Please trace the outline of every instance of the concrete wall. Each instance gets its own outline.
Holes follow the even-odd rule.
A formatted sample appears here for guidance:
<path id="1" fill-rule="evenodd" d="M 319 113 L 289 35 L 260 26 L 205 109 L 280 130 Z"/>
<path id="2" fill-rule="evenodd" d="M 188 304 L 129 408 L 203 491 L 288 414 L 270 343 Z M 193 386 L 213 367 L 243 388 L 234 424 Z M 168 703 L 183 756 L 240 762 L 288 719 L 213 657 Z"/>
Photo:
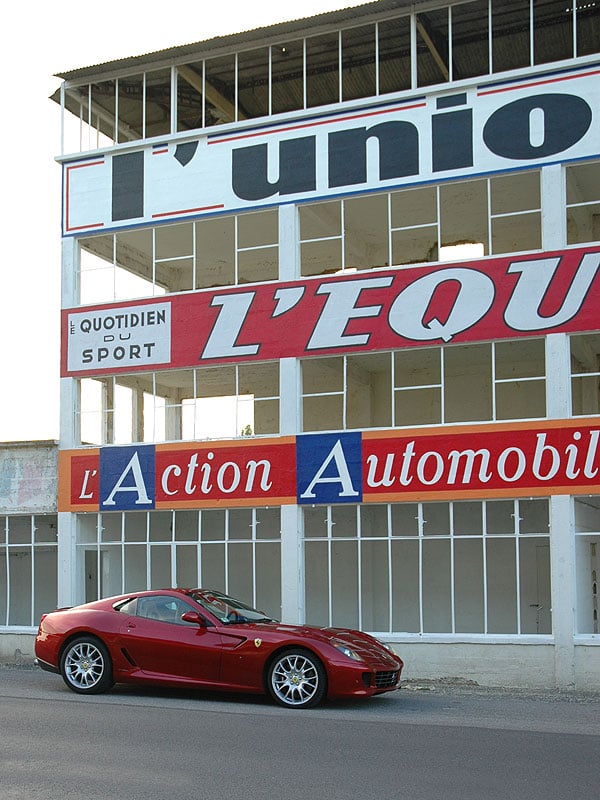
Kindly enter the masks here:
<path id="1" fill-rule="evenodd" d="M 585 644 L 575 644 L 575 679 L 577 687 L 596 691 L 600 690 L 600 636 L 598 639 Z"/>
<path id="2" fill-rule="evenodd" d="M 3 633 L 0 633 L 0 665 L 14 665 L 19 666 L 33 664 L 34 660 L 34 648 L 35 636 L 31 634 L 21 633 Z"/>
<path id="3" fill-rule="evenodd" d="M 57 508 L 58 464 L 58 444 L 52 441 L 3 443 L 0 447 L 0 513 L 12 514 L 27 513 L 55 513 Z"/>
<path id="4" fill-rule="evenodd" d="M 496 686 L 524 688 L 547 688 L 556 686 L 554 670 L 554 648 L 552 644 L 515 644 L 431 643 L 417 642 L 413 643 L 393 643 L 392 647 L 405 661 L 403 679 L 412 681 L 452 679 L 460 681 L 472 681 L 483 686 Z M 29 664 L 33 662 L 35 636 L 30 634 L 4 633 L 0 636 L 0 664 Z M 596 690 L 600 690 L 596 660 L 600 658 L 600 646 L 585 647 L 576 647 L 577 661 L 577 678 L 575 687 L 558 687 Z"/>
<path id="5" fill-rule="evenodd" d="M 539 644 L 498 644 L 415 642 L 407 643 L 395 642 L 390 644 L 405 663 L 403 678 L 407 680 L 438 680 L 448 678 L 472 681 L 485 686 L 496 686 L 530 688 L 555 686 L 554 647 L 551 643 Z M 587 688 L 583 685 L 576 688 Z"/>

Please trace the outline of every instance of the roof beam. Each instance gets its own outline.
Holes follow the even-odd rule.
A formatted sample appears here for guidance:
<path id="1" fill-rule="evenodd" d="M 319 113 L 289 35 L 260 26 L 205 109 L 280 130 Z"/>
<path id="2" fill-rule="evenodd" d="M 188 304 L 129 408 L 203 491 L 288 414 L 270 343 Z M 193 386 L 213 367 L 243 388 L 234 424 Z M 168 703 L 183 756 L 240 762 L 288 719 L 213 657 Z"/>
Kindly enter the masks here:
<path id="1" fill-rule="evenodd" d="M 235 106 L 217 89 L 206 80 L 203 87 L 202 77 L 187 65 L 182 65 L 177 67 L 178 74 L 194 89 L 201 95 L 204 95 L 210 103 L 232 121 L 236 120 Z M 238 108 L 237 120 L 242 120 L 247 118 L 245 114 Z"/>

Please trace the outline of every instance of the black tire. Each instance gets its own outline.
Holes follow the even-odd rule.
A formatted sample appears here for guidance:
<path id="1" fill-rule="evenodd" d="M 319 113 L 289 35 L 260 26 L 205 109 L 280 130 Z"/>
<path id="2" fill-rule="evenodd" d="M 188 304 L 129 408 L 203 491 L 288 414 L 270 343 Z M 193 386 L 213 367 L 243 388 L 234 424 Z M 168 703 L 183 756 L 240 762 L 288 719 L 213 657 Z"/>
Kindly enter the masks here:
<path id="1" fill-rule="evenodd" d="M 272 698 L 280 705 L 290 708 L 310 708 L 321 702 L 325 695 L 327 687 L 327 677 L 325 669 L 321 661 L 311 652 L 302 648 L 290 648 L 278 654 L 269 667 L 267 679 L 267 688 Z"/>
<path id="2" fill-rule="evenodd" d="M 97 694 L 108 690 L 113 686 L 112 665 L 108 649 L 100 640 L 92 636 L 81 636 L 69 642 L 62 655 L 60 665 L 60 671 L 64 681 L 68 688 L 77 693 L 86 694 Z"/>

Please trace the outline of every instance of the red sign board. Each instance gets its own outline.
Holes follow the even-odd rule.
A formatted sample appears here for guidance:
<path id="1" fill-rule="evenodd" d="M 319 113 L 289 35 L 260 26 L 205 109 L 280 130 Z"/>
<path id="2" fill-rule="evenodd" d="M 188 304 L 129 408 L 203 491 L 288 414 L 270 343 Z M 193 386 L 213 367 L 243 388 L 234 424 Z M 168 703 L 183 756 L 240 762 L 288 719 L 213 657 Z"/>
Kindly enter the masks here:
<path id="1" fill-rule="evenodd" d="M 600 320 L 600 248 L 595 247 L 409 268 L 393 268 L 280 283 L 272 283 L 170 295 L 166 298 L 64 310 L 62 321 L 62 376 L 79 376 L 301 357 L 546 335 L 550 333 L 597 330 Z"/>
<path id="2" fill-rule="evenodd" d="M 159 445 L 133 445 L 61 452 L 59 511 L 107 511 L 242 506 L 441 500 L 507 496 L 600 493 L 600 421 L 595 418 L 426 428 L 422 429 L 305 434 L 293 437 Z"/>

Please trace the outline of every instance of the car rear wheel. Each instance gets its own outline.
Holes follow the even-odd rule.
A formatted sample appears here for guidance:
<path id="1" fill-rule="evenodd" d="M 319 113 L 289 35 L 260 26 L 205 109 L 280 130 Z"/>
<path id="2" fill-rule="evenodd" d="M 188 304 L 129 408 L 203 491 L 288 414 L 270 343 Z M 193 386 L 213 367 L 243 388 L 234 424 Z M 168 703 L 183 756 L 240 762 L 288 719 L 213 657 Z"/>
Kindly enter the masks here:
<path id="1" fill-rule="evenodd" d="M 327 679 L 325 670 L 320 660 L 312 653 L 303 649 L 291 649 L 280 653 L 269 668 L 268 677 L 268 686 L 269 692 L 275 701 L 284 707 L 305 708 L 317 705 L 325 696 Z"/>
<path id="2" fill-rule="evenodd" d="M 113 685 L 111 660 L 107 648 L 100 640 L 90 636 L 82 636 L 69 643 L 64 652 L 61 659 L 61 673 L 64 681 L 69 688 L 77 693 L 94 694 L 106 691 Z"/>

